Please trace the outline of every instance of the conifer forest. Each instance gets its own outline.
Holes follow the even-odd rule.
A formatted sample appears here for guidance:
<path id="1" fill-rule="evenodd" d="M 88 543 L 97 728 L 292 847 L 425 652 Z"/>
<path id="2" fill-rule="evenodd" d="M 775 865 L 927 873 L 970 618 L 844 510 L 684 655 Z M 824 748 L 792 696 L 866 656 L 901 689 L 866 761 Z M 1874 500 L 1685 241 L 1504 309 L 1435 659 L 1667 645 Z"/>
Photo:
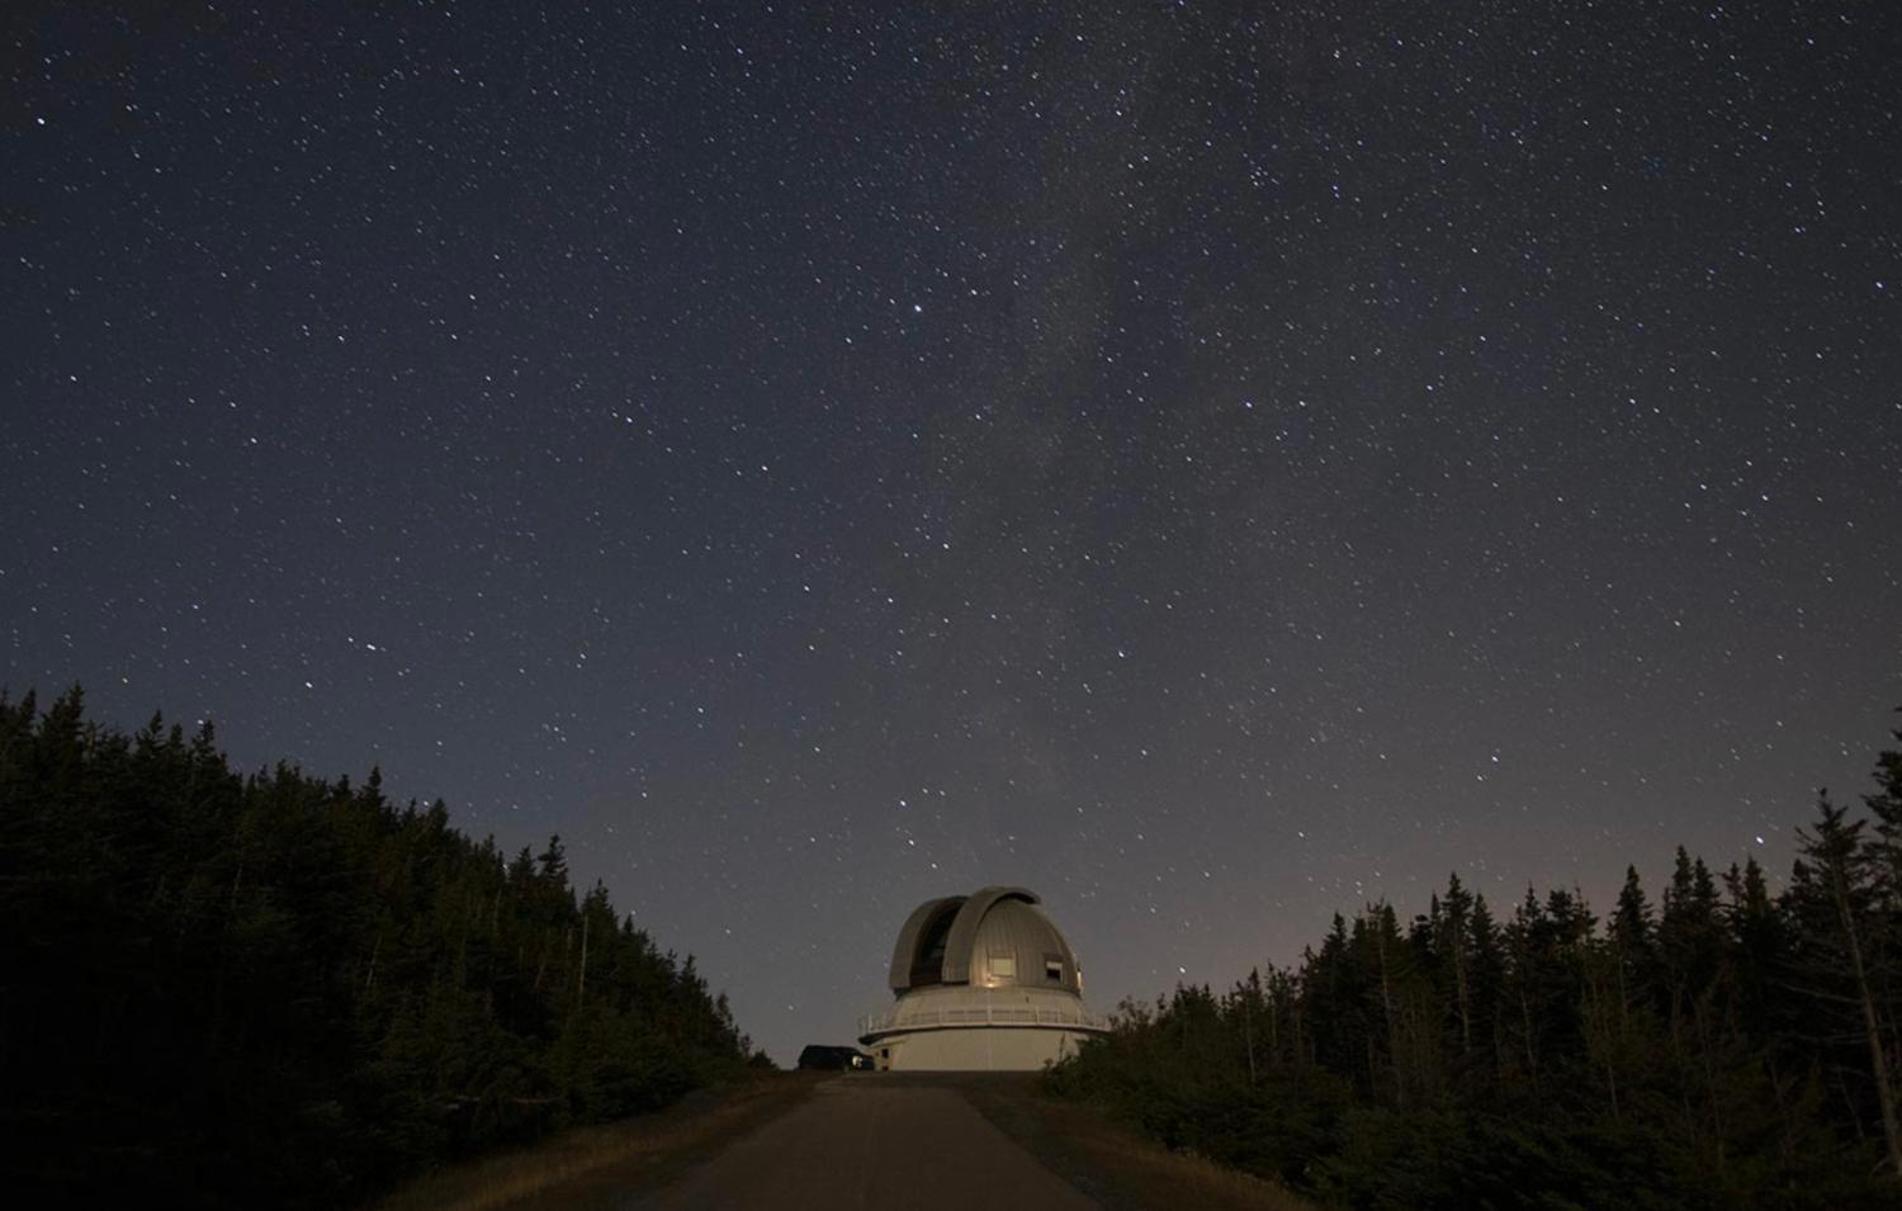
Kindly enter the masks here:
<path id="1" fill-rule="evenodd" d="M 6 1136 L 4 1185 L 15 1206 L 93 1205 L 128 1196 L 144 1207 L 321 1207 L 354 1205 L 427 1166 L 555 1129 L 654 1109 L 741 1069 L 751 1047 L 695 968 L 619 917 L 603 887 L 572 888 L 560 840 L 510 856 L 450 829 L 445 806 L 389 803 L 374 770 L 361 785 L 312 777 L 289 765 L 241 775 L 216 748 L 209 724 L 190 735 L 158 718 L 131 737 L 88 721 L 77 688 L 40 712 L 31 693 L 0 712 L 0 1131 Z"/>
<path id="2" fill-rule="evenodd" d="M 246 775 L 233 769 L 206 724 L 192 734 L 159 718 L 131 736 L 88 720 L 78 688 L 50 704 L 0 698 L 0 1079 L 8 1188 L 37 1205 L 98 1203 L 130 1193 L 157 1205 L 335 1207 L 362 1205 L 409 1174 L 563 1128 L 652 1110 L 764 1061 L 698 972 L 617 913 L 604 887 L 572 887 L 560 839 L 510 855 L 449 828 L 446 806 L 390 803 L 374 770 L 361 784 L 315 778 L 288 764 Z M 1284 1184 L 1326 1206 L 1361 1208 L 1857 1208 L 1902 1202 L 1897 1055 L 1902 1046 L 1902 750 L 1877 759 L 1874 790 L 1850 802 L 1821 794 L 1786 879 L 1751 861 L 1716 869 L 1680 848 L 1665 886 L 1647 889 L 1633 866 L 1613 904 L 1594 907 L 1577 889 L 1555 888 L 1496 905 L 1455 876 L 1410 920 L 1381 901 L 1334 925 L 1291 966 L 1258 968 L 1225 990 L 1186 985 L 1153 1002 L 1124 1002 L 1115 1032 L 1045 1074 L 1047 1093 L 1093 1103 L 1162 1143 Z"/>
<path id="3" fill-rule="evenodd" d="M 1650 892 L 1631 868 L 1615 903 L 1598 909 L 1574 889 L 1528 890 L 1516 903 L 1495 906 L 1455 877 L 1409 920 L 1377 902 L 1334 926 L 1292 966 L 1260 968 L 1225 990 L 1186 985 L 1152 1004 L 1124 1003 L 1116 1033 L 1051 1071 L 1046 1084 L 1059 1095 L 1098 1102 L 1158 1140 L 1313 1194 L 1322 1204 L 1394 1211 L 1431 1208 L 1837 1208 L 1902 1206 L 1898 1055 L 1902 1055 L 1902 751 L 1883 752 L 1859 809 L 1822 793 L 1779 891 L 1755 860 L 1717 870 L 1679 847 L 1667 886 Z"/>

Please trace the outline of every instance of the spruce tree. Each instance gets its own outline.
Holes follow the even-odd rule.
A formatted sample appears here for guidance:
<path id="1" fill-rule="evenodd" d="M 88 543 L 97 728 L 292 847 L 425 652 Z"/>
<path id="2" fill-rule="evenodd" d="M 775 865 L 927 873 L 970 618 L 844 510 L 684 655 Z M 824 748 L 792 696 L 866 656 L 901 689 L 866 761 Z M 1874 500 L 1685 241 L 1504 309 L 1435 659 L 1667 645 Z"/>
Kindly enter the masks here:
<path id="1" fill-rule="evenodd" d="M 1801 858 L 1793 870 L 1790 898 L 1802 940 L 1806 973 L 1814 982 L 1809 991 L 1831 1008 L 1845 1010 L 1863 1050 L 1891 1173 L 1902 1179 L 1902 1124 L 1898 1123 L 1895 1086 L 1877 994 L 1880 971 L 1880 918 L 1877 910 L 1880 887 L 1874 851 L 1863 839 L 1865 820 L 1852 820 L 1823 792 L 1819 794 L 1817 820 L 1798 834 Z"/>

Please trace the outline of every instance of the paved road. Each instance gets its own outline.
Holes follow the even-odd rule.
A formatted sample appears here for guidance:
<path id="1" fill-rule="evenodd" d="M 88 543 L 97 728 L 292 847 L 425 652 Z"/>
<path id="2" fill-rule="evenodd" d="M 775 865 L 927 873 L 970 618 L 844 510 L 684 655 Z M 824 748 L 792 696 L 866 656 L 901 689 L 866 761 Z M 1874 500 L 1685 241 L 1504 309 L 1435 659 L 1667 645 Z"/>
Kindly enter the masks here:
<path id="1" fill-rule="evenodd" d="M 924 1211 L 966 1211 L 970 1208 L 1081 1211 L 1096 1205 L 1036 1161 L 1029 1153 L 998 1130 L 953 1089 L 879 1073 L 843 1077 L 820 1086 L 805 1103 L 740 1140 L 672 1185 L 631 1202 L 627 1207 L 663 1211 L 733 1208 L 801 1209 L 908 1208 Z"/>

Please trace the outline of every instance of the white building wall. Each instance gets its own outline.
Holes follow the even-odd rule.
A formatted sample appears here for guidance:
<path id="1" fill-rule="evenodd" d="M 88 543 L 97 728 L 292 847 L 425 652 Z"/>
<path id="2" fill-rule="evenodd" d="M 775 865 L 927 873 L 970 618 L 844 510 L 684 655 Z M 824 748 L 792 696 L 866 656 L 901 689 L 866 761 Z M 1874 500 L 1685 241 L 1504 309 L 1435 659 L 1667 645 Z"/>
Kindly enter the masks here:
<path id="1" fill-rule="evenodd" d="M 1057 1029 L 986 1026 L 966 1028 L 948 1028 L 896 1033 L 878 1039 L 869 1046 L 880 1068 L 898 1071 L 1034 1071 L 1073 1053 L 1087 1034 Z"/>

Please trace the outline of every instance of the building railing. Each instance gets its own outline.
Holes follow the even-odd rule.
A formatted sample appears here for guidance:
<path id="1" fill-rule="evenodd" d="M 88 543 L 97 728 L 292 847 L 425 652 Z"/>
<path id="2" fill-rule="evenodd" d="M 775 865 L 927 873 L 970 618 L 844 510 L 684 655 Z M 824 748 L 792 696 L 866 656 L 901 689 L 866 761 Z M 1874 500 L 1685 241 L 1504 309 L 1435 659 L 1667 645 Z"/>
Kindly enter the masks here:
<path id="1" fill-rule="evenodd" d="M 1082 1010 L 996 1006 L 948 1009 L 910 1009 L 900 1006 L 883 1012 L 864 1015 L 858 1019 L 860 1036 L 894 1030 L 923 1029 L 951 1026 L 988 1025 L 1069 1026 L 1089 1030 L 1109 1030 L 1111 1023 L 1107 1017 Z"/>

